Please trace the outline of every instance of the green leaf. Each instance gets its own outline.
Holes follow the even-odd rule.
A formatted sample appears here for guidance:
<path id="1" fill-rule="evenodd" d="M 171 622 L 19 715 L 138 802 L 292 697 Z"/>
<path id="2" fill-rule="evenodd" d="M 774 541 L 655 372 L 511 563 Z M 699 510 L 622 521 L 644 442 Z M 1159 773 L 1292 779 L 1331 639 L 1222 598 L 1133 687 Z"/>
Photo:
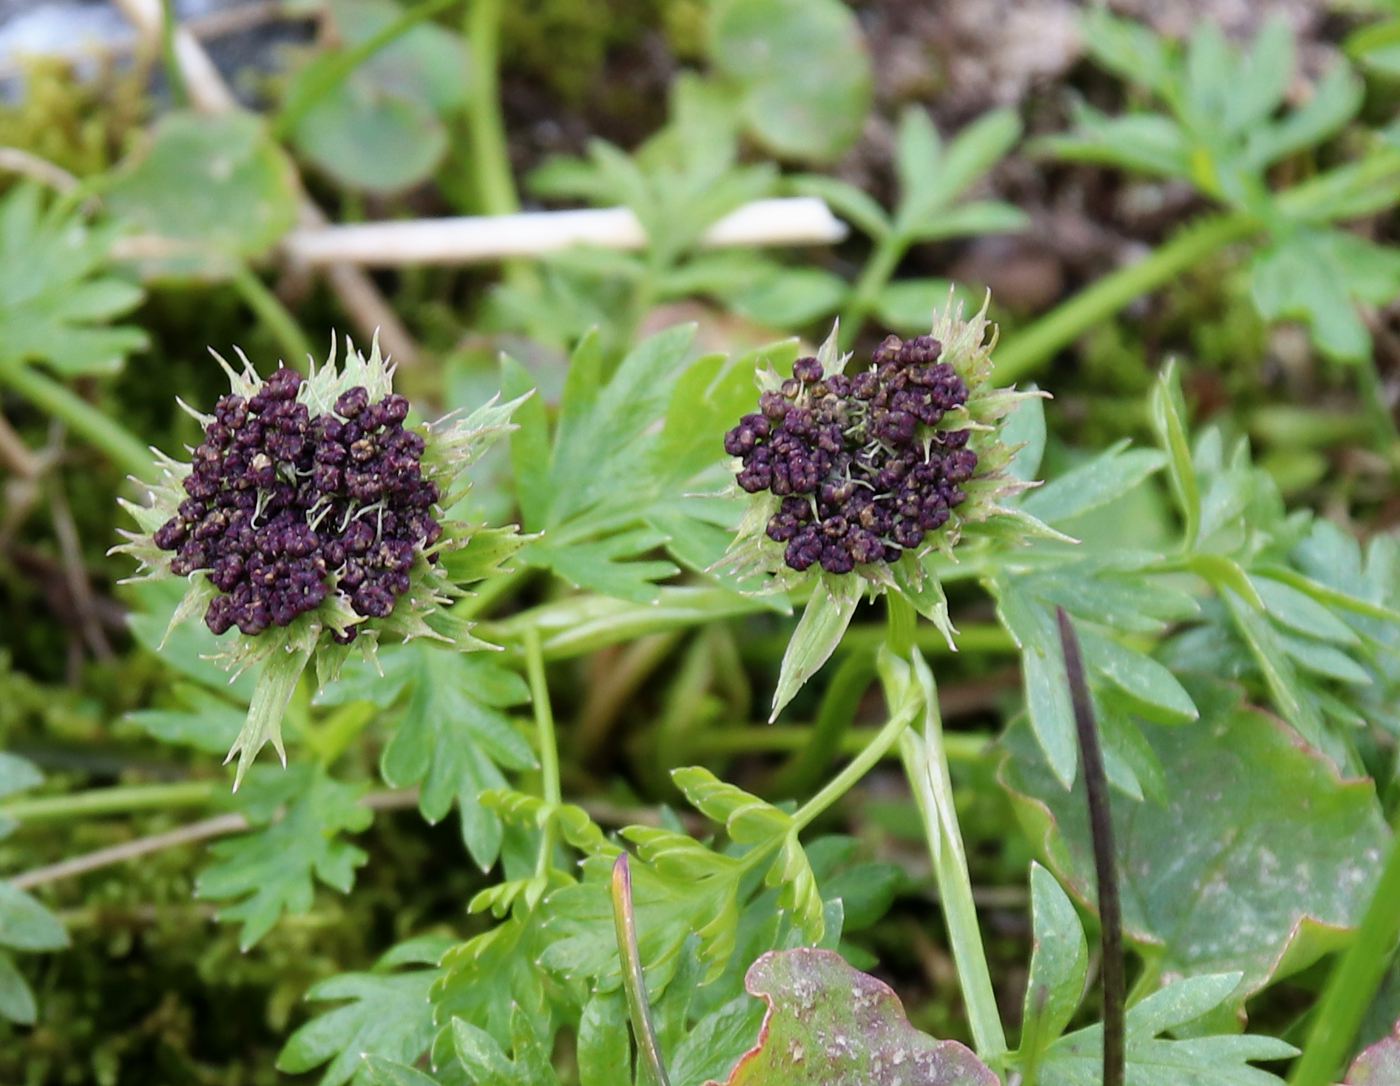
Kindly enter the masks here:
<path id="1" fill-rule="evenodd" d="M 1294 73 L 1295 61 L 1295 45 L 1292 31 L 1285 18 L 1275 15 L 1268 18 L 1244 57 L 1235 93 L 1230 100 L 1222 123 L 1229 132 L 1242 132 L 1264 125 L 1283 102 Z"/>
<path id="2" fill-rule="evenodd" d="M 1080 638 L 1088 666 L 1094 674 L 1101 677 L 1131 699 L 1137 711 L 1159 723 L 1173 724 L 1188 723 L 1198 718 L 1198 711 L 1190 696 L 1170 670 L 1146 654 L 1129 648 L 1117 641 L 1086 628 L 1080 631 Z"/>
<path id="3" fill-rule="evenodd" d="M 455 802 L 459 811 L 463 840 L 474 861 L 485 870 L 495 864 L 503 833 L 498 816 L 481 805 L 480 793 L 508 785 L 504 770 L 524 770 L 537 765 L 532 748 L 502 709 L 528 700 L 528 688 L 518 675 L 487 659 L 422 645 L 412 645 L 384 655 L 384 668 L 391 681 L 409 692 L 397 729 L 382 752 L 381 773 L 392 787 L 420 787 L 419 809 L 430 824 L 443 820 Z"/>
<path id="4" fill-rule="evenodd" d="M 1329 609 L 1305 593 L 1285 583 L 1266 576 L 1251 576 L 1250 580 L 1271 617 L 1284 627 L 1309 637 L 1345 645 L 1356 645 L 1359 640 L 1355 632 Z"/>
<path id="5" fill-rule="evenodd" d="M 1383 1086 L 1400 1081 L 1400 1022 L 1397 1022 L 1392 1034 L 1372 1044 L 1359 1054 L 1349 1069 L 1345 1082 L 1347 1086 Z"/>
<path id="6" fill-rule="evenodd" d="M 643 603 L 658 599 L 657 583 L 679 571 L 671 562 L 646 556 L 668 543 L 674 552 L 688 553 L 686 541 L 693 531 L 709 536 L 705 503 L 673 500 L 682 467 L 694 474 L 697 445 L 710 425 L 719 425 L 714 407 L 729 407 L 731 382 L 714 371 L 712 358 L 687 361 L 695 327 L 684 324 L 657 334 L 631 350 L 611 376 L 606 376 L 602 349 L 596 335 L 584 338 L 571 361 L 547 477 L 537 467 L 543 444 L 540 427 L 529 419 L 530 432 L 511 448 L 514 461 L 530 465 L 521 498 L 531 512 L 525 526 L 544 534 L 521 551 L 525 562 L 550 569 L 578 587 Z M 707 425 L 680 439 L 676 435 L 679 381 L 690 395 L 698 389 L 684 377 L 694 365 L 719 378 L 715 398 L 700 401 L 706 410 L 688 423 L 702 421 Z M 723 429 L 717 429 L 708 464 L 721 463 Z M 685 449 L 682 464 L 667 464 L 659 460 L 662 450 L 675 451 Z"/>
<path id="7" fill-rule="evenodd" d="M 628 1037 L 628 1021 L 625 1003 L 619 992 L 605 994 L 594 994 L 584 1006 L 578 1029 L 578 1060 L 579 1086 L 613 1086 L 631 1081 L 631 1048 Z"/>
<path id="8" fill-rule="evenodd" d="M 1183 518 L 1185 542 L 1188 547 L 1195 546 L 1201 520 L 1200 489 L 1189 445 L 1187 419 L 1178 373 L 1174 361 L 1165 367 L 1153 389 L 1150 402 L 1152 423 L 1160 444 L 1167 454 L 1168 478 Z"/>
<path id="9" fill-rule="evenodd" d="M 316 765 L 296 765 L 282 771 L 269 770 L 252 774 L 240 798 L 241 811 L 254 828 L 239 836 L 216 843 L 209 849 L 214 860 L 196 881 L 196 895 L 204 900 L 235 901 L 218 912 L 222 921 L 241 921 L 240 947 L 246 951 L 267 933 L 284 912 L 304 913 L 313 905 L 315 880 L 347 894 L 354 882 L 354 871 L 369 858 L 363 851 L 340 839 L 340 834 L 363 831 L 372 822 L 372 813 L 360 804 L 364 787 L 335 781 Z"/>
<path id="10" fill-rule="evenodd" d="M 1020 507 L 1048 523 L 1055 524 L 1064 522 L 1116 501 L 1133 490 L 1167 463 L 1166 455 L 1157 450 L 1131 448 L 1125 439 L 1113 445 L 1093 458 L 1063 474 L 1022 498 Z"/>
<path id="11" fill-rule="evenodd" d="M 1271 698 L 1286 721 L 1314 747 L 1336 755 L 1335 746 L 1328 742 L 1321 716 L 1286 653 L 1273 625 L 1249 603 L 1228 588 L 1221 588 L 1221 594 L 1237 631 L 1248 647 L 1267 685 Z"/>
<path id="12" fill-rule="evenodd" d="M 1304 967 L 1343 942 L 1365 906 L 1388 833 L 1370 780 L 1341 780 L 1329 760 L 1298 744 L 1291 731 L 1275 718 L 1242 705 L 1230 691 L 1220 688 L 1196 695 L 1203 719 L 1191 727 L 1147 730 L 1145 734 L 1171 786 L 1160 800 L 1137 802 L 1115 793 L 1113 807 L 1118 866 L 1122 880 L 1125 933 L 1137 944 L 1148 948 L 1163 972 L 1187 976 L 1236 970 L 1242 975 L 1231 996 L 1233 1006 L 1277 978 Z M 1006 735 L 1010 757 L 1001 770 L 1023 824 L 1051 868 L 1078 899 L 1092 908 L 1096 900 L 1092 851 L 1082 790 L 1065 792 L 1022 726 Z"/>
<path id="13" fill-rule="evenodd" d="M 835 952 L 817 949 L 797 949 L 763 955 L 749 970 L 744 984 L 751 995 L 762 998 L 769 1005 L 755 1048 L 742 1058 L 725 1081 L 725 1086 L 828 1086 L 842 1081 L 872 1086 L 996 1086 L 999 1078 L 963 1045 L 953 1041 L 938 1041 L 910 1027 L 898 997 L 884 982 L 853 969 Z"/>
<path id="14" fill-rule="evenodd" d="M 1175 43 L 1155 33 L 1147 27 L 1133 21 L 1114 16 L 1104 7 L 1095 6 L 1088 11 L 1083 21 L 1084 43 L 1098 63 L 1131 83 L 1148 88 L 1162 95 L 1171 90 L 1179 80 L 1180 62 Z"/>
<path id="15" fill-rule="evenodd" d="M 1183 1086 L 1198 1083 L 1226 1086 L 1281 1086 L 1282 1080 L 1248 1064 L 1252 1061 L 1274 1061 L 1296 1055 L 1297 1050 L 1283 1041 L 1267 1036 L 1234 1034 L 1195 1036 L 1178 1040 L 1163 1038 L 1159 1035 L 1190 1024 L 1223 1004 L 1239 981 L 1239 974 L 1222 974 L 1179 980 L 1128 1009 L 1126 1020 L 1127 1081 L 1135 1086 Z M 1096 1025 L 1064 1037 L 1050 1048 L 1040 1079 L 1046 1086 L 1098 1086 L 1102 1081 L 1103 1027 Z"/>
<path id="16" fill-rule="evenodd" d="M 0 946 L 27 951 L 46 951 L 62 949 L 69 945 L 68 935 L 62 924 L 52 912 L 27 893 L 4 881 L 0 881 Z"/>
<path id="17" fill-rule="evenodd" d="M 1031 482 L 1035 480 L 1040 468 L 1046 444 L 1046 429 L 1044 401 L 1041 397 L 1029 397 L 1018 402 L 1001 424 L 1001 441 L 1013 450 L 1013 457 L 1006 470 L 1011 477 L 1024 482 Z M 1036 390 L 1033 383 L 1028 390 Z M 1037 514 L 1045 521 L 1044 514 Z"/>
<path id="18" fill-rule="evenodd" d="M 503 1044 L 509 1041 L 513 1024 L 512 1008 L 519 1006 L 524 1014 L 542 1022 L 550 1021 L 553 1011 L 544 985 L 548 979 L 541 959 L 553 942 L 547 938 L 540 909 L 510 918 L 451 950 L 441 961 L 443 976 L 432 991 L 433 1013 L 439 1032 L 433 1043 L 433 1061 L 440 1066 L 453 1058 L 452 1022 L 458 1018 L 482 1028 Z M 617 943 L 612 944 L 615 960 Z"/>
<path id="19" fill-rule="evenodd" d="M 1032 730 L 1056 777 L 1068 789 L 1077 777 L 1078 749 L 1063 656 L 1050 613 L 1033 599 L 1004 583 L 998 583 L 992 590 L 996 598 L 999 618 L 1021 650 L 1022 672 L 1026 706 Z"/>
<path id="20" fill-rule="evenodd" d="M 909 278 L 888 282 L 874 300 L 874 312 L 882 324 L 899 333 L 906 335 L 927 335 L 936 313 L 949 304 L 961 304 L 970 311 L 976 311 L 981 301 L 970 289 L 941 278 Z"/>
<path id="21" fill-rule="evenodd" d="M 890 233 L 891 221 L 881 205 L 863 190 L 851 184 L 832 177 L 816 174 L 808 174 L 793 179 L 791 183 L 797 193 L 821 198 L 840 216 L 848 220 L 875 241 Z"/>
<path id="22" fill-rule="evenodd" d="M 1032 912 L 1034 941 L 1024 1004 L 1019 1058 L 1030 1066 L 1037 1066 L 1044 1051 L 1067 1027 L 1083 995 L 1088 969 L 1088 947 L 1083 928 L 1073 904 L 1052 875 L 1038 864 L 1033 863 L 1031 869 Z"/>
<path id="23" fill-rule="evenodd" d="M 0 750 L 0 799 L 37 786 L 42 783 L 43 775 L 30 761 L 15 755 Z"/>
<path id="24" fill-rule="evenodd" d="M 698 1021 L 669 1056 L 669 1072 L 673 1086 L 702 1086 L 708 1080 L 725 1074 L 752 1046 L 763 1020 L 763 1008 L 751 999 L 742 996 L 721 1006 Z M 598 1086 L 610 1086 L 619 1079 L 604 1083 L 600 1081 Z"/>
<path id="25" fill-rule="evenodd" d="M 428 992 L 441 973 L 436 967 L 394 972 L 394 967 L 405 964 L 432 966 L 451 944 L 447 939 L 425 938 L 404 943 L 385 954 L 370 972 L 340 974 L 313 986 L 305 998 L 321 1002 L 338 1001 L 341 1005 L 325 1011 L 301 1027 L 290 1037 L 277 1058 L 277 1069 L 297 1075 L 327 1064 L 320 1078 L 320 1086 L 338 1086 L 351 1081 L 376 1081 L 362 1061 L 369 1056 L 411 1063 L 427 1051 L 435 1032 Z"/>
<path id="26" fill-rule="evenodd" d="M 1329 356 L 1344 361 L 1361 361 L 1370 355 L 1371 338 L 1355 307 L 1353 299 L 1379 304 L 1400 296 L 1400 253 L 1339 230 L 1303 230 L 1261 252 L 1251 265 L 1252 296 L 1260 314 L 1268 320 L 1293 319 L 1305 321 L 1318 347 Z"/>
<path id="27" fill-rule="evenodd" d="M 850 10 L 836 0 L 721 0 L 710 7 L 710 52 L 717 69 L 740 88 L 740 111 L 748 131 L 769 151 L 780 156 L 818 162 L 831 161 L 848 148 L 859 135 L 873 95 L 870 63 L 858 23 Z"/>
<path id="28" fill-rule="evenodd" d="M 445 157 L 449 143 L 447 128 L 427 103 L 389 91 L 353 74 L 332 93 L 326 96 L 297 123 L 293 136 L 298 150 L 322 172 L 344 186 L 379 194 L 391 194 L 417 186 L 430 179 Z M 318 66 L 314 64 L 301 72 L 301 78 L 315 78 Z"/>
<path id="29" fill-rule="evenodd" d="M 43 361 L 65 377 L 117 373 L 129 353 L 146 347 L 147 337 L 140 329 L 128 326 L 105 327 L 104 321 L 124 315 L 139 304 L 143 295 L 133 284 L 107 275 L 112 230 L 87 228 L 79 215 L 45 211 L 39 189 L 22 183 L 0 199 L 0 366 Z"/>
<path id="30" fill-rule="evenodd" d="M 168 113 L 157 125 L 150 145 L 122 164 L 103 196 L 113 217 L 169 244 L 169 251 L 141 262 L 147 274 L 159 277 L 220 277 L 231 273 L 246 260 L 266 253 L 296 223 L 298 190 L 294 165 L 270 137 L 263 122 L 253 114 L 237 111 L 215 116 L 185 112 Z"/>
<path id="31" fill-rule="evenodd" d="M 0 1020 L 6 1019 L 21 1025 L 32 1025 L 36 1021 L 37 1007 L 32 990 L 19 971 L 10 955 L 0 950 Z"/>
<path id="32" fill-rule="evenodd" d="M 439 1086 L 438 1080 L 412 1067 L 374 1055 L 367 1055 L 363 1062 L 363 1081 L 373 1086 Z"/>
<path id="33" fill-rule="evenodd" d="M 1249 131 L 1246 146 L 1246 158 L 1251 167 L 1260 170 L 1288 156 L 1319 144 L 1342 129 L 1360 108 L 1364 95 L 1364 85 L 1345 64 L 1338 64 L 1325 74 L 1317 84 L 1308 102 L 1276 123 L 1260 126 Z"/>
<path id="34" fill-rule="evenodd" d="M 770 720 L 774 720 L 807 681 L 816 673 L 835 651 L 852 619 L 860 598 L 860 587 L 854 577 L 824 577 L 811 596 L 785 650 L 773 699 Z"/>
<path id="35" fill-rule="evenodd" d="M 1186 178 L 1191 175 L 1191 147 L 1186 135 L 1178 124 L 1169 118 L 1149 113 L 1132 113 L 1111 117 L 1080 103 L 1074 110 L 1074 129 L 1066 134 L 1051 136 L 1035 142 L 1035 147 L 1066 161 L 1115 166 L 1127 170 L 1156 176 Z"/>
<path id="36" fill-rule="evenodd" d="M 246 708 L 237 705 L 206 688 L 189 683 L 176 682 L 171 687 L 171 693 L 181 708 L 138 710 L 127 715 L 125 719 L 161 742 L 173 745 L 184 745 L 208 754 L 223 755 L 234 742 L 246 718 Z"/>
<path id="37" fill-rule="evenodd" d="M 292 76 L 284 109 L 301 114 L 292 134 L 298 150 L 327 174 L 349 187 L 381 192 L 393 192 L 428 180 L 446 155 L 448 141 L 445 121 L 460 107 L 467 95 L 468 60 L 462 39 L 435 22 L 420 22 L 358 64 L 348 77 L 334 82 L 329 91 L 321 90 L 343 58 L 343 50 L 362 45 L 403 18 L 403 9 L 388 0 L 334 0 L 329 14 L 338 48 L 321 54 Z M 308 96 L 318 96 L 308 109 L 300 105 Z"/>

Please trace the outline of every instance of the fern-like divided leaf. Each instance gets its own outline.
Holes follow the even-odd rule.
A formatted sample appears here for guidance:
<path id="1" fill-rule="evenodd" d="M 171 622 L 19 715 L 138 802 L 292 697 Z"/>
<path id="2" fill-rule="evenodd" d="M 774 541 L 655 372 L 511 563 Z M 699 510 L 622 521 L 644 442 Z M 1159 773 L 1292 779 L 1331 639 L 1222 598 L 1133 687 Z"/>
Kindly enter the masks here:
<path id="1" fill-rule="evenodd" d="M 709 496 L 723 487 L 723 433 L 752 397 L 753 357 L 732 361 L 709 355 L 692 361 L 693 326 L 677 326 L 642 342 L 611 370 L 597 335 L 586 336 L 574 352 L 554 429 L 538 396 L 516 413 L 511 452 L 524 528 L 539 535 L 521 551 L 526 563 L 548 569 L 573 586 L 615 597 L 649 604 L 658 598 L 658 584 L 679 572 L 678 563 L 703 571 L 723 554 L 738 507 Z M 503 362 L 502 385 L 508 397 L 526 393 L 534 382 L 523 366 L 509 358 Z M 676 561 L 659 556 L 663 547 Z M 774 356 L 792 353 L 784 346 Z"/>
<path id="2" fill-rule="evenodd" d="M 235 902 L 219 910 L 220 920 L 241 922 L 240 947 L 245 951 L 261 939 L 284 912 L 301 913 L 311 909 L 316 881 L 347 894 L 353 885 L 355 870 L 368 859 L 365 852 L 341 839 L 342 834 L 364 831 L 372 821 L 372 812 L 360 803 L 365 789 L 331 779 L 319 765 L 294 765 L 288 769 L 251 773 L 245 789 L 238 794 L 238 807 L 254 828 L 238 837 L 215 844 L 210 850 L 214 860 L 196 882 L 196 895 L 207 900 Z"/>
<path id="3" fill-rule="evenodd" d="M 148 337 L 138 328 L 106 323 L 131 312 L 142 300 L 140 287 L 109 272 L 109 251 L 114 234 L 110 228 L 87 226 L 78 215 L 54 206 L 46 210 L 41 192 L 34 185 L 19 185 L 0 202 L 0 367 L 42 361 L 65 378 L 118 372 L 127 355 L 146 346 Z"/>
<path id="4" fill-rule="evenodd" d="M 340 1086 L 352 1080 L 360 1084 L 376 1081 L 365 1057 L 413 1063 L 428 1049 L 434 1030 L 429 992 L 440 973 L 435 964 L 452 943 L 443 937 L 426 937 L 403 943 L 384 954 L 369 972 L 339 974 L 312 987 L 305 998 L 318 1002 L 341 1001 L 341 1005 L 327 1011 L 297 1030 L 288 1040 L 277 1060 L 278 1070 L 298 1075 L 326 1064 L 319 1086 Z M 398 969 L 410 965 L 420 968 Z"/>

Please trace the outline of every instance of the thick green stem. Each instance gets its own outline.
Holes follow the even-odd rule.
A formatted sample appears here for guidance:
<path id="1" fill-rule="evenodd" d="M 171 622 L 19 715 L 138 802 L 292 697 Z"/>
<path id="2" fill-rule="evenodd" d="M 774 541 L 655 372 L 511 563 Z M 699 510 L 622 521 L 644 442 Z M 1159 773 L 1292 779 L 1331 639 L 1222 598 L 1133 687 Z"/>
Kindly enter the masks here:
<path id="1" fill-rule="evenodd" d="M 305 82 L 297 85 L 297 92 L 288 98 L 272 127 L 273 135 L 280 140 L 289 137 L 297 126 L 318 103 L 341 84 L 364 62 L 418 24 L 450 8 L 461 0 L 428 0 L 418 6 L 403 13 L 376 33 L 354 46 L 336 54 L 316 69 Z"/>
<path id="2" fill-rule="evenodd" d="M 890 591 L 885 594 L 887 626 L 885 643 L 891 653 L 901 659 L 907 659 L 914 648 L 918 616 L 911 603 L 896 591 Z"/>
<path id="3" fill-rule="evenodd" d="M 1397 818 L 1396 833 L 1369 905 L 1350 947 L 1329 977 L 1321 999 L 1313 1013 L 1313 1023 L 1303 1052 L 1289 1077 L 1290 1086 L 1318 1086 L 1336 1081 L 1341 1065 L 1395 955 L 1400 938 L 1400 830 L 1400 818 Z"/>
<path id="4" fill-rule="evenodd" d="M 150 482 L 156 475 L 154 456 L 141 442 L 119 423 L 84 400 L 66 386 L 48 377 L 34 366 L 17 363 L 0 365 L 0 386 L 8 387 L 65 425 L 73 432 L 106 455 L 122 472 Z"/>
<path id="5" fill-rule="evenodd" d="M 239 267 L 232 277 L 231 283 L 244 301 L 277 340 L 289 364 L 302 365 L 312 354 L 310 345 L 298 323 L 272 291 L 248 267 Z"/>
<path id="6" fill-rule="evenodd" d="M 502 12 L 502 0 L 471 0 L 466 23 L 466 30 L 471 56 L 471 92 L 468 105 L 468 118 L 477 192 L 483 213 L 491 215 L 512 214 L 520 209 L 513 179 L 500 103 L 499 70 L 500 27 Z"/>
<path id="7" fill-rule="evenodd" d="M 903 734 L 899 749 L 922 819 L 947 931 L 977 1052 L 985 1061 L 994 1062 L 1008 1050 L 983 945 L 959 823 L 957 819 L 936 687 L 931 673 L 918 657 L 912 661 L 924 691 L 924 734 L 922 738 L 912 729 Z"/>
<path id="8" fill-rule="evenodd" d="M 201 780 L 184 782 L 114 787 L 54 796 L 42 796 L 14 800 L 0 805 L 0 816 L 24 824 L 64 821 L 71 819 L 207 806 L 223 788 L 218 782 Z"/>
<path id="9" fill-rule="evenodd" d="M 995 380 L 1006 385 L 1044 366 L 1064 347 L 1144 294 L 1162 286 L 1217 251 L 1258 231 L 1261 226 L 1253 216 L 1242 213 L 1217 214 L 1187 227 L 1145 259 L 1103 278 L 1012 336 L 995 353 Z"/>

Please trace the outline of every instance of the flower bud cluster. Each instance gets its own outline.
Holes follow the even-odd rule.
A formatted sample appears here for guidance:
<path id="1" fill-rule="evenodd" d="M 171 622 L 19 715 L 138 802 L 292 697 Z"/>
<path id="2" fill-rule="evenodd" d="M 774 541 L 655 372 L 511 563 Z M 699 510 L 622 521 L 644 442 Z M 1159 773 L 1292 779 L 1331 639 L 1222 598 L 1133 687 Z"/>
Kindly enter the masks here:
<path id="1" fill-rule="evenodd" d="M 218 635 L 236 625 L 243 634 L 258 634 L 272 626 L 284 627 L 321 604 L 332 590 L 344 596 L 356 614 L 369 618 L 387 617 L 410 585 L 410 571 L 419 551 L 437 541 L 442 529 L 432 513 L 439 489 L 422 475 L 423 437 L 402 427 L 409 407 L 404 397 L 392 394 L 372 403 L 364 386 L 353 387 L 336 398 L 333 411 L 312 417 L 306 404 L 297 400 L 303 377 L 284 367 L 247 398 L 233 393 L 220 398 L 183 484 L 187 498 L 153 536 L 157 548 L 175 552 L 169 568 L 181 576 L 203 570 L 219 593 L 209 604 L 204 621 Z M 357 628 L 351 625 L 336 640 L 353 641 Z"/>
<path id="2" fill-rule="evenodd" d="M 897 562 L 903 551 L 920 547 L 928 534 L 942 527 L 966 496 L 961 486 L 977 471 L 978 455 L 968 446 L 969 430 L 938 429 L 946 412 L 966 404 L 969 390 L 951 365 L 939 361 L 942 345 L 930 335 L 903 341 L 891 335 L 876 350 L 870 367 L 854 375 L 826 374 L 817 358 L 798 359 L 791 378 L 760 396 L 760 412 L 747 415 L 725 436 L 725 452 L 742 459 L 736 482 L 749 493 L 766 491 L 783 500 L 765 527 L 769 538 L 785 546 L 784 563 L 798 572 L 818 564 L 830 574 L 850 573 L 859 565 Z"/>

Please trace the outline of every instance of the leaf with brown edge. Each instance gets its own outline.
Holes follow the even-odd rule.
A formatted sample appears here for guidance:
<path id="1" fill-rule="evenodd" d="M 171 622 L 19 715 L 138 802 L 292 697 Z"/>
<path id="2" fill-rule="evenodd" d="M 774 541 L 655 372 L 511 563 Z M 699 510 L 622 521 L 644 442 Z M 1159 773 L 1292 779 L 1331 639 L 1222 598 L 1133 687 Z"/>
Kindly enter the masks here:
<path id="1" fill-rule="evenodd" d="M 1397 1022 L 1392 1033 L 1363 1050 L 1352 1064 L 1345 1081 L 1346 1086 L 1390 1086 L 1400 1082 L 1400 1021 Z"/>
<path id="2" fill-rule="evenodd" d="M 746 990 L 769 1004 L 756 1044 L 733 1069 L 723 1086 L 997 1086 L 997 1076 L 960 1042 L 936 1040 L 909 1025 L 898 996 L 883 982 L 850 966 L 835 951 L 801 948 L 763 954 L 746 974 Z"/>

